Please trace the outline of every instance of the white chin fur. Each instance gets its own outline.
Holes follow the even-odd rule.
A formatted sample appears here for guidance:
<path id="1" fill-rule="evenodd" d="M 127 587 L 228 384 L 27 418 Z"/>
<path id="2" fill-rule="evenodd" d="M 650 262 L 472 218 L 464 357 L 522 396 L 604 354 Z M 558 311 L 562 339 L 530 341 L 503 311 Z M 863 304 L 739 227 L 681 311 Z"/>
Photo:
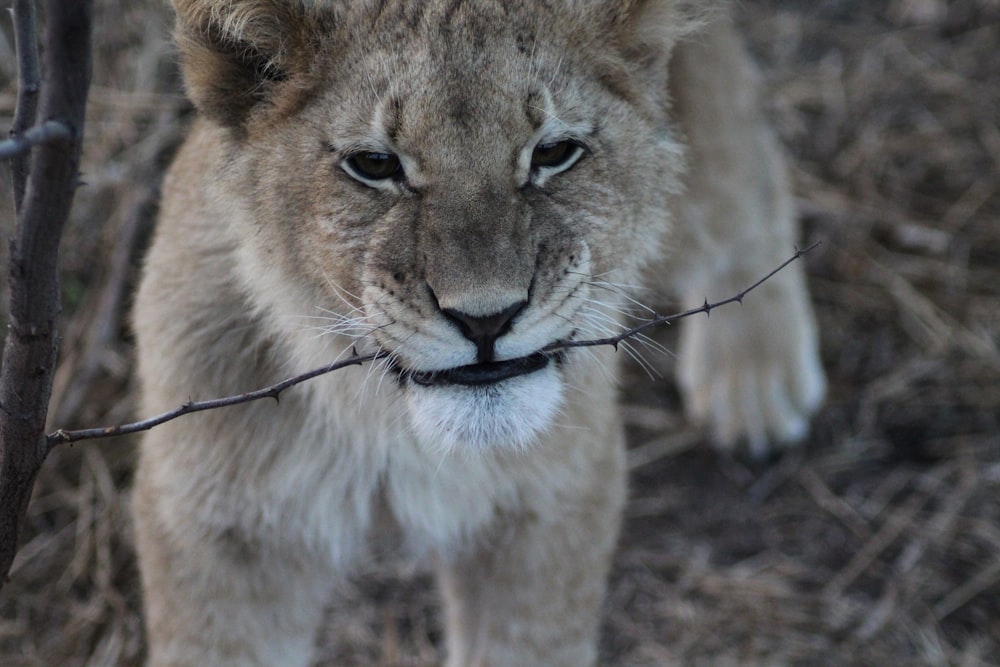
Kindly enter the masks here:
<path id="1" fill-rule="evenodd" d="M 558 370 L 550 366 L 537 372 L 505 380 L 495 385 L 479 386 L 446 385 L 430 387 L 409 383 L 406 393 L 411 422 L 419 439 L 428 445 L 450 451 L 455 449 L 480 450 L 495 448 L 519 449 L 530 445 L 535 438 L 549 427 L 561 406 L 563 398 L 563 387 Z"/>

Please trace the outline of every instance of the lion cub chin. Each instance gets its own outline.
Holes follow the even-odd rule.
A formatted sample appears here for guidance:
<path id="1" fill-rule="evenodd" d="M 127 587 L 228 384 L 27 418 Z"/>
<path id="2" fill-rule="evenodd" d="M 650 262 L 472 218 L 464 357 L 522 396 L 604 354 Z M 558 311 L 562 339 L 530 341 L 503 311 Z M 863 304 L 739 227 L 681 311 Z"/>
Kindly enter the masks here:
<path id="1" fill-rule="evenodd" d="M 485 450 L 508 447 L 527 448 L 550 428 L 563 402 L 563 386 L 556 370 L 544 369 L 527 375 L 480 387 L 451 386 L 414 389 L 406 392 L 407 405 L 414 433 L 419 441 L 437 444 L 449 453 L 465 450 Z"/>
<path id="2" fill-rule="evenodd" d="M 144 413 L 157 413 L 189 400 L 240 393 L 357 353 L 379 353 L 377 362 L 328 374 L 283 394 L 280 402 L 205 412 L 160 426 L 145 436 L 135 482 L 134 504 L 151 665 L 307 665 L 333 577 L 345 573 L 383 529 L 437 565 L 446 613 L 448 663 L 453 666 L 589 665 L 595 661 L 599 612 L 625 494 L 624 437 L 615 404 L 618 357 L 610 347 L 574 348 L 572 342 L 602 338 L 626 327 L 642 276 L 684 304 L 730 295 L 778 264 L 793 249 L 795 232 L 782 159 L 758 109 L 753 70 L 730 28 L 696 3 L 673 0 L 613 0 L 598 2 L 207 0 L 174 0 L 187 89 L 200 114 L 165 181 L 160 217 L 134 310 Z M 746 447 L 759 456 L 802 438 L 824 392 L 816 332 L 801 269 L 794 266 L 765 285 L 746 306 L 683 327 L 679 374 L 689 413 L 721 447 Z"/>

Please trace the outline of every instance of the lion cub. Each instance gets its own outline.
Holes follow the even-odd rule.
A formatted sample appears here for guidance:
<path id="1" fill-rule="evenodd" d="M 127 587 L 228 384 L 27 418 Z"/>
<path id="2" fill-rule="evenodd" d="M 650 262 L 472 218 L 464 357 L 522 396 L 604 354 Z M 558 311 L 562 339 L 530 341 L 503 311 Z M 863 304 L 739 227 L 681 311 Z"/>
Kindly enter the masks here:
<path id="1" fill-rule="evenodd" d="M 381 352 L 382 360 L 324 376 L 283 394 L 280 401 L 200 413 L 156 428 L 145 437 L 135 487 L 137 539 L 146 602 L 150 665 L 306 665 L 333 578 L 347 571 L 376 536 L 394 535 L 401 547 L 437 562 L 446 607 L 449 666 L 591 665 L 595 660 L 599 608 L 625 496 L 624 444 L 614 385 L 619 359 L 610 347 L 552 350 L 557 343 L 601 337 L 622 327 L 642 271 L 654 261 L 657 286 L 690 303 L 730 295 L 779 263 L 793 251 L 793 220 L 781 158 L 759 115 L 751 66 L 724 20 L 687 41 L 704 17 L 680 0 L 399 0 L 174 0 L 188 91 L 201 116 L 167 176 L 156 240 L 149 254 L 135 312 L 144 414 L 167 410 L 187 400 L 242 393 L 354 353 Z M 679 377 L 691 412 L 723 447 L 745 442 L 754 452 L 802 438 L 824 391 L 815 328 L 799 266 L 764 285 L 747 306 L 684 322 Z"/>

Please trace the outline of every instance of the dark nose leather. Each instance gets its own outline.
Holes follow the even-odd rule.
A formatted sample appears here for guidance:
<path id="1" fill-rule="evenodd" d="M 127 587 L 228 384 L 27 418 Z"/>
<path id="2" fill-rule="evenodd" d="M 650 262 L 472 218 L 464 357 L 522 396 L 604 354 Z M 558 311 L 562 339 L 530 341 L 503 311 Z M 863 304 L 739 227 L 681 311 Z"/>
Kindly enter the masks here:
<path id="1" fill-rule="evenodd" d="M 442 312 L 458 326 L 462 334 L 476 345 L 478 363 L 486 363 L 492 361 L 494 357 L 494 348 L 496 340 L 509 331 L 513 319 L 525 306 L 527 302 L 519 301 L 500 312 L 485 316 L 475 316 L 453 309 L 443 309 Z"/>

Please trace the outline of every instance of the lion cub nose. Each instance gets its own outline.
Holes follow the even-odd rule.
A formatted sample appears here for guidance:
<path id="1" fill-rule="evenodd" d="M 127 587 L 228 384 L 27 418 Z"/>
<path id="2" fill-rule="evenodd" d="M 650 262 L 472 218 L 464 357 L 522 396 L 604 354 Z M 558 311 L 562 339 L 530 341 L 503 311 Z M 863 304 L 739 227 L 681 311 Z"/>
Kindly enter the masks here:
<path id="1" fill-rule="evenodd" d="M 513 319 L 526 305 L 526 301 L 518 301 L 500 312 L 485 316 L 475 316 L 453 309 L 442 309 L 442 312 L 458 326 L 462 334 L 476 345 L 478 363 L 486 363 L 492 361 L 494 357 L 494 345 L 497 339 L 509 331 Z"/>

